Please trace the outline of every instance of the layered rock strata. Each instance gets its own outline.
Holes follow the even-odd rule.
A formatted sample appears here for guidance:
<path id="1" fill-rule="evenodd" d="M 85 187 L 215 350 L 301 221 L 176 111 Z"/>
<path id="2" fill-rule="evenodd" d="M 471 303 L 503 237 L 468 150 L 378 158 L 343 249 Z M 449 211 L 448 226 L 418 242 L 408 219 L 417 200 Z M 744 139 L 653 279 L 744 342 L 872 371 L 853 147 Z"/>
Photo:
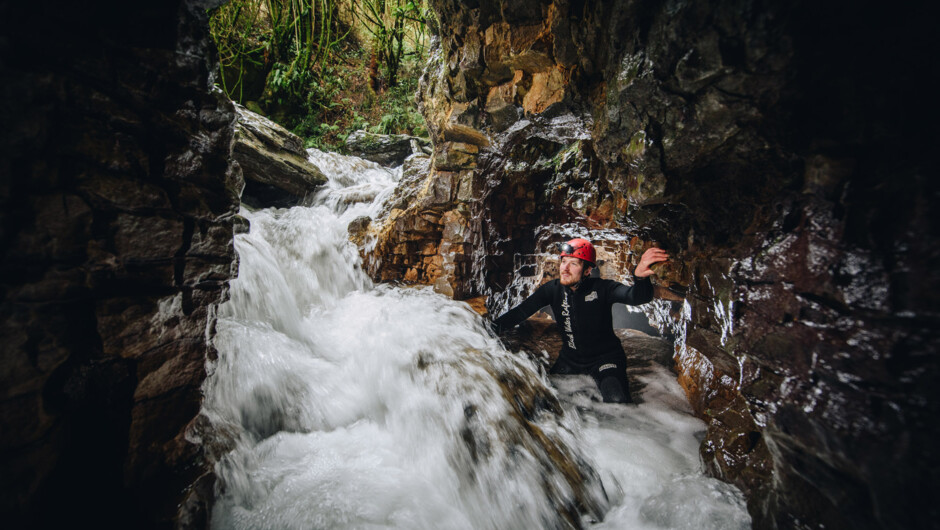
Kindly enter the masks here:
<path id="1" fill-rule="evenodd" d="M 2 444 L 0 513 L 8 528 L 89 525 L 108 528 L 170 527 L 190 483 L 206 469 L 189 431 L 199 409 L 215 306 L 226 298 L 227 283 L 237 268 L 231 237 L 242 184 L 239 167 L 230 163 L 235 110 L 212 86 L 206 10 L 212 3 L 194 0 L 140 5 L 115 2 L 86 4 L 4 3 L 2 10 L 3 151 L 0 157 L 0 243 L 2 247 L 2 353 L 0 369 L 0 437 Z M 198 500 L 190 496 L 193 521 L 199 525 Z"/>
<path id="2" fill-rule="evenodd" d="M 371 229 L 376 240 L 371 269 L 377 278 L 425 282 L 456 298 L 490 294 L 490 310 L 503 310 L 541 277 L 538 268 L 556 240 L 586 234 L 608 245 L 624 268 L 608 267 L 607 277 L 622 277 L 644 248 L 657 243 L 672 253 L 673 262 L 658 269 L 659 299 L 649 313 L 676 337 L 676 364 L 694 407 L 710 426 L 701 451 L 709 472 L 744 489 L 757 528 L 888 528 L 928 526 L 938 517 L 928 493 L 936 487 L 940 465 L 927 448 L 937 431 L 931 420 L 939 412 L 928 386 L 937 378 L 937 227 L 929 215 L 929 202 L 938 196 L 936 164 L 927 159 L 925 85 L 919 74 L 931 17 L 917 9 L 885 12 L 850 4 L 723 2 L 717 4 L 538 1 L 434 3 L 442 28 L 434 59 L 422 79 L 423 108 L 435 148 L 427 174 L 406 179 L 389 218 Z"/>
<path id="3" fill-rule="evenodd" d="M 300 203 L 326 181 L 326 177 L 319 168 L 309 161 L 302 139 L 272 121 L 241 106 L 236 104 L 237 117 L 235 142 L 232 155 L 241 167 L 245 185 L 241 198 L 242 202 L 256 208 L 274 206 L 289 207 Z"/>
<path id="4" fill-rule="evenodd" d="M 391 135 L 374 133 L 363 130 L 357 130 L 350 134 L 345 141 L 345 147 L 351 155 L 375 162 L 386 167 L 400 167 L 408 157 L 414 155 L 431 154 L 430 143 L 428 139 L 406 135 L 396 134 Z"/>

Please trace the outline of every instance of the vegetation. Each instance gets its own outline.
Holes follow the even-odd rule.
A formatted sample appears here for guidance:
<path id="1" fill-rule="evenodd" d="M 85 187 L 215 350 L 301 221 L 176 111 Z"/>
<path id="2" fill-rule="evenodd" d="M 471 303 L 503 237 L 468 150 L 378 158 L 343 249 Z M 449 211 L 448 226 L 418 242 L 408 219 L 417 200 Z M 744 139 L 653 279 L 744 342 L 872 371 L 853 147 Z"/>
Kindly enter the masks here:
<path id="1" fill-rule="evenodd" d="M 353 11 L 357 19 L 371 35 L 374 43 L 372 56 L 374 60 L 381 61 L 385 69 L 389 85 L 393 86 L 397 85 L 397 76 L 399 68 L 405 56 L 406 43 L 411 35 L 412 54 L 422 57 L 424 49 L 424 40 L 427 34 L 427 22 L 428 10 L 426 4 L 420 8 L 414 1 L 394 0 L 365 0 L 359 4 L 360 8 Z M 375 69 L 376 61 L 370 67 Z"/>
<path id="2" fill-rule="evenodd" d="M 210 30 L 219 50 L 221 87 L 231 99 L 271 118 L 306 139 L 308 146 L 329 149 L 341 149 L 346 137 L 354 130 L 367 129 L 373 132 L 425 135 L 426 129 L 414 102 L 418 76 L 426 58 L 428 27 L 432 13 L 424 0 L 233 0 L 211 13 Z"/>

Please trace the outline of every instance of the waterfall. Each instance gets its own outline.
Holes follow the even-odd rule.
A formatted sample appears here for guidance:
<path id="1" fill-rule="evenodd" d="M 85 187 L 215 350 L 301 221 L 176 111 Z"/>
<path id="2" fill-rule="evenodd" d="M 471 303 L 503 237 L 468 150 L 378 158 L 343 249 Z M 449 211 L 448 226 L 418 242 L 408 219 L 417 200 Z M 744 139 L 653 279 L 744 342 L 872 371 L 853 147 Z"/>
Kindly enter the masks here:
<path id="1" fill-rule="evenodd" d="M 213 528 L 392 528 L 421 529 L 638 528 L 747 528 L 751 525 L 740 493 L 731 486 L 704 476 L 697 449 L 706 426 L 693 416 L 673 374 L 658 366 L 643 375 L 643 404 L 636 406 L 601 403 L 588 376 L 548 377 L 538 362 L 507 350 L 468 306 L 425 289 L 373 284 L 364 273 L 357 249 L 348 241 L 347 226 L 361 216 L 376 217 L 400 175 L 357 158 L 311 151 L 310 155 L 331 180 L 305 207 L 241 212 L 250 222 L 250 233 L 235 236 L 240 262 L 239 277 L 231 283 L 231 297 L 219 310 L 215 344 L 220 356 L 208 365 L 203 412 L 213 426 L 207 446 L 218 453 L 216 502 L 211 519 Z"/>

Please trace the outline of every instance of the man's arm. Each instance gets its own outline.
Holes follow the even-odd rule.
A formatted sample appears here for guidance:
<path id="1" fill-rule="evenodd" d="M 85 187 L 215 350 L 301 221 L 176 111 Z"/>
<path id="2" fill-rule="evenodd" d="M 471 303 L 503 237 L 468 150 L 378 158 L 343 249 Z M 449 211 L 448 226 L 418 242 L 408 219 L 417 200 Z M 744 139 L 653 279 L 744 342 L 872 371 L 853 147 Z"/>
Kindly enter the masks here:
<path id="1" fill-rule="evenodd" d="M 646 250 L 643 254 L 637 266 L 633 272 L 634 277 L 643 278 L 647 278 L 655 273 L 650 266 L 656 263 L 668 261 L 669 255 L 663 250 L 657 247 L 653 247 Z"/>
<path id="2" fill-rule="evenodd" d="M 668 260 L 668 254 L 661 249 L 654 247 L 645 251 L 633 273 L 634 285 L 630 287 L 616 283 L 609 294 L 611 302 L 632 305 L 639 305 L 653 300 L 653 288 L 650 277 L 654 272 L 650 267 L 651 265 Z"/>
<path id="3" fill-rule="evenodd" d="M 649 277 L 642 278 L 634 276 L 634 284 L 631 286 L 627 286 L 618 282 L 611 282 L 613 285 L 609 293 L 609 300 L 614 303 L 622 303 L 630 305 L 638 305 L 646 303 L 653 299 L 653 286 Z"/>
<path id="4" fill-rule="evenodd" d="M 539 287 L 535 292 L 518 305 L 497 318 L 494 322 L 497 334 L 513 327 L 524 321 L 540 309 L 551 304 L 550 287 L 548 282 Z"/>

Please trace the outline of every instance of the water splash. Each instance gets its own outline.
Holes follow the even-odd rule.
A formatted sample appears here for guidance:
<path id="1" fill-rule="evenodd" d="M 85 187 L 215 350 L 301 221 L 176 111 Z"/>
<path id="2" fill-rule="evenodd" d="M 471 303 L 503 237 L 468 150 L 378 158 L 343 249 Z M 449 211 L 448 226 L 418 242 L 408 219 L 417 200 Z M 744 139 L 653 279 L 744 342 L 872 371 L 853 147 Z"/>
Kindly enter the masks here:
<path id="1" fill-rule="evenodd" d="M 328 176 L 328 181 L 316 195 L 312 204 L 324 205 L 347 220 L 360 216 L 377 217 L 384 202 L 391 196 L 395 185 L 401 178 L 402 166 L 393 169 L 385 168 L 373 162 L 358 158 L 320 151 L 315 149 L 308 149 L 308 159 Z M 351 209 L 352 213 L 345 213 Z"/>

